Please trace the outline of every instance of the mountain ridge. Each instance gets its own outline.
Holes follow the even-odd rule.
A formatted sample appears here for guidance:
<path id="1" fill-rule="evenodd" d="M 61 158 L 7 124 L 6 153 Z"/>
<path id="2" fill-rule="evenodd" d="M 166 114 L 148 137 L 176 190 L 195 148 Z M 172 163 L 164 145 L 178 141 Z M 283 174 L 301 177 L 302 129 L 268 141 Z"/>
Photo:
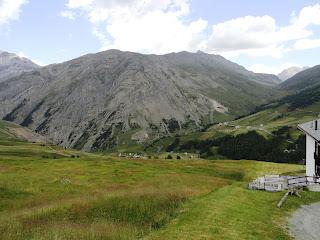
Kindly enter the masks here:
<path id="1" fill-rule="evenodd" d="M 50 65 L 30 71 L 8 79 L 0 83 L 0 99 L 3 103 L 0 109 L 0 117 L 9 121 L 13 121 L 36 131 L 51 138 L 55 142 L 67 147 L 73 147 L 86 150 L 96 150 L 107 149 L 122 141 L 119 137 L 130 132 L 130 139 L 143 142 L 179 131 L 200 129 L 207 124 L 224 119 L 229 119 L 249 111 L 269 98 L 271 88 L 270 83 L 260 84 L 267 78 L 274 78 L 270 75 L 258 74 L 248 71 L 244 68 L 221 57 L 200 52 L 196 53 L 181 52 L 162 55 L 146 55 L 116 50 L 109 50 L 94 54 L 88 54 L 64 63 Z"/>

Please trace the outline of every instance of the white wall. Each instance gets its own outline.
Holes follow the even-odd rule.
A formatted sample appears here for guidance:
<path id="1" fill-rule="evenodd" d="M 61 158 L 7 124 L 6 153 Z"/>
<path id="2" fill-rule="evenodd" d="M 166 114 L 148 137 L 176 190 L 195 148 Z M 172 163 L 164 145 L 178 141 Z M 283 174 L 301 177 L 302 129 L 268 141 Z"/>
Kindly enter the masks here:
<path id="1" fill-rule="evenodd" d="M 314 157 L 315 147 L 315 141 L 311 136 L 307 135 L 306 136 L 306 175 L 309 176 L 314 176 L 315 174 L 315 161 Z"/>

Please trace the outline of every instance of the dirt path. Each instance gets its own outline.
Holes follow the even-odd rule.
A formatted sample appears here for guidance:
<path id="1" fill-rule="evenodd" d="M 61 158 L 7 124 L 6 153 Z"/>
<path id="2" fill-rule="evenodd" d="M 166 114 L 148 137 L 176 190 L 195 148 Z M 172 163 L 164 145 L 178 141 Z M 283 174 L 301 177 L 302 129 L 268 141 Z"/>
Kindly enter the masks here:
<path id="1" fill-rule="evenodd" d="M 320 203 L 316 203 L 311 205 L 305 206 L 303 206 L 295 212 L 290 220 L 290 226 L 289 224 L 291 234 L 295 237 L 296 240 L 319 240 L 320 238 Z"/>

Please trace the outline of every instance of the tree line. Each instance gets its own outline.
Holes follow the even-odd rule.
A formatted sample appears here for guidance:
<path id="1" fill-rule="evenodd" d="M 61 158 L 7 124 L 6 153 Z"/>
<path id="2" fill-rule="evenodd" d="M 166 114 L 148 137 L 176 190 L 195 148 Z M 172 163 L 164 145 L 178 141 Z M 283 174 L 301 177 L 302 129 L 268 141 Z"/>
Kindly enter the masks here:
<path id="1" fill-rule="evenodd" d="M 283 163 L 302 163 L 302 161 L 305 157 L 305 138 L 302 134 L 297 140 L 292 140 L 289 127 L 284 127 L 274 132 L 272 137 L 266 138 L 255 131 L 251 131 L 247 133 L 234 136 L 229 135 L 215 139 L 199 140 L 196 139 L 181 143 L 179 136 L 174 141 L 174 142 L 167 147 L 167 151 L 178 151 L 195 152 L 199 153 L 202 158 L 210 159 L 217 155 L 218 155 L 231 159 L 244 159 L 265 161 Z"/>

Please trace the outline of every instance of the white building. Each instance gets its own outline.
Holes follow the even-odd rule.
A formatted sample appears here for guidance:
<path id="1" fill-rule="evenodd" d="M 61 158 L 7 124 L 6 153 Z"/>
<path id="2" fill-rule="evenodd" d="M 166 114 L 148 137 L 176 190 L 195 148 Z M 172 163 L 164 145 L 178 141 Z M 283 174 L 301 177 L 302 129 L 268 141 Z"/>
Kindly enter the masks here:
<path id="1" fill-rule="evenodd" d="M 319 127 L 320 121 L 320 120 L 314 120 L 316 121 L 312 121 L 298 125 L 298 128 L 306 134 L 306 176 L 311 177 L 319 177 L 320 175 L 320 124 Z"/>

